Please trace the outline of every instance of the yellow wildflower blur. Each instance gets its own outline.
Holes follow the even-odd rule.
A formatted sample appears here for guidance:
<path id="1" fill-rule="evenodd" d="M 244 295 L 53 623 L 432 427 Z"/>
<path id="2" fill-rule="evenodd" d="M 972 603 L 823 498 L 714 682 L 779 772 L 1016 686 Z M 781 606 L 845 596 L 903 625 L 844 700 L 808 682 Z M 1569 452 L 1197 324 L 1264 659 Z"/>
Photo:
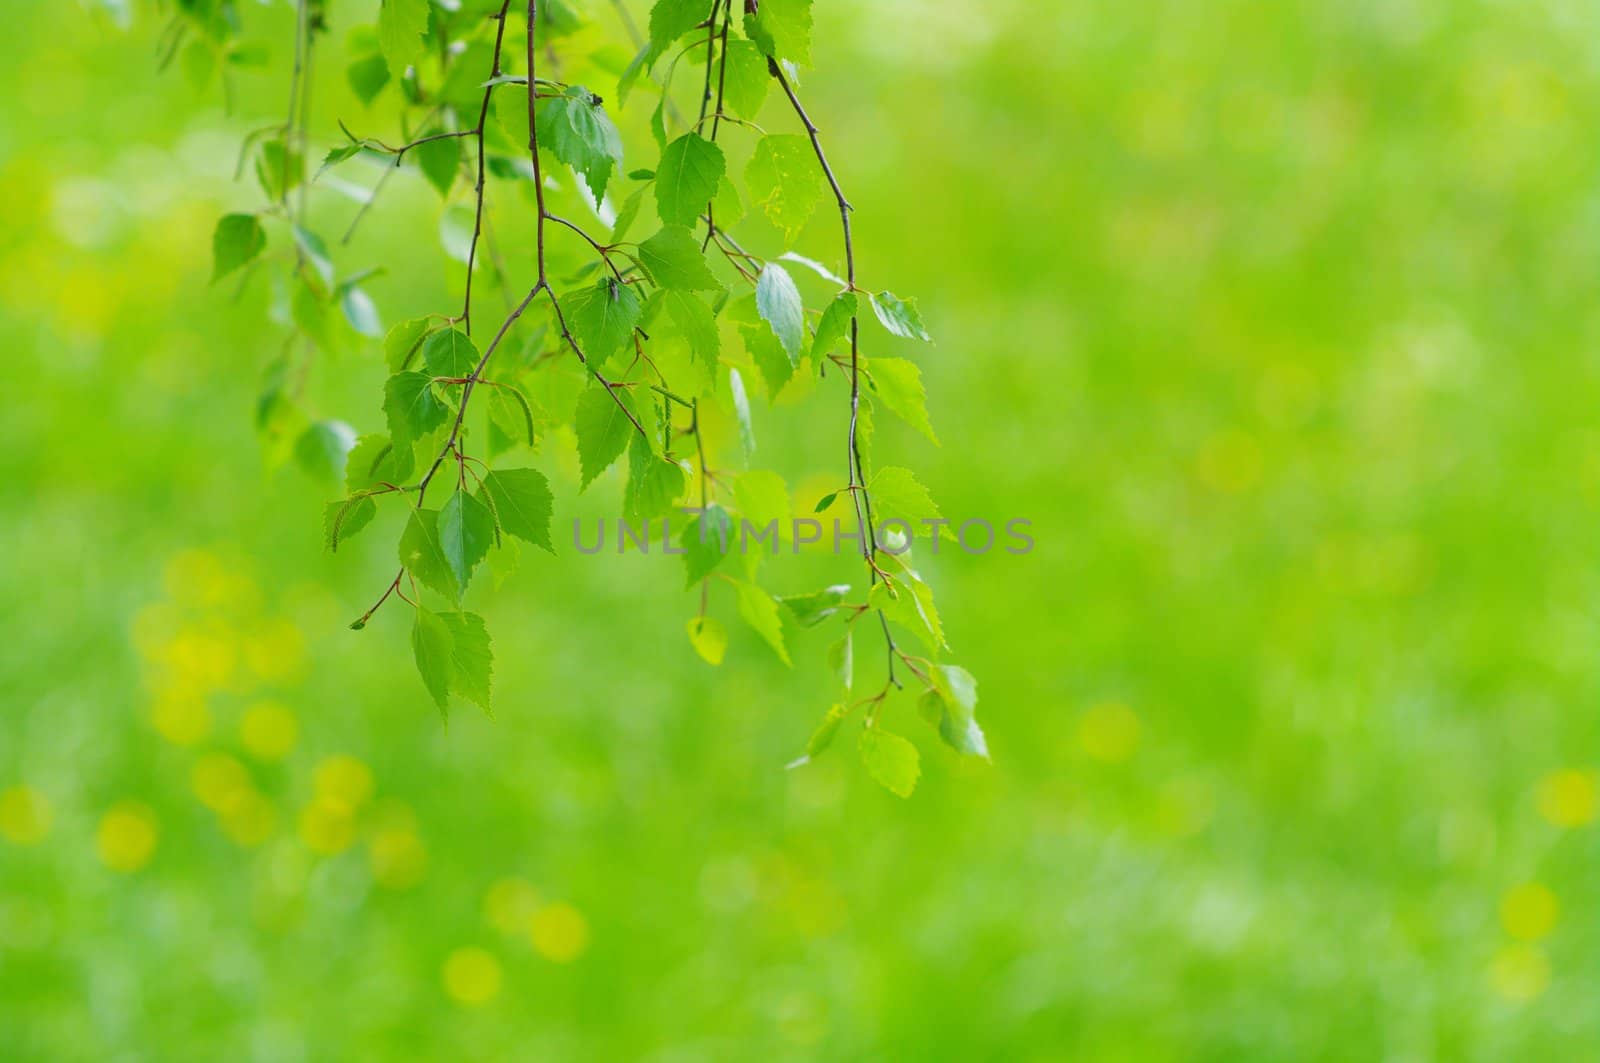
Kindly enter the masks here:
<path id="1" fill-rule="evenodd" d="M 112 807 L 101 819 L 96 836 L 96 848 L 101 861 L 112 870 L 127 873 L 138 871 L 146 865 L 153 855 L 157 845 L 159 829 L 155 814 L 148 806 L 132 801 L 123 801 Z"/>

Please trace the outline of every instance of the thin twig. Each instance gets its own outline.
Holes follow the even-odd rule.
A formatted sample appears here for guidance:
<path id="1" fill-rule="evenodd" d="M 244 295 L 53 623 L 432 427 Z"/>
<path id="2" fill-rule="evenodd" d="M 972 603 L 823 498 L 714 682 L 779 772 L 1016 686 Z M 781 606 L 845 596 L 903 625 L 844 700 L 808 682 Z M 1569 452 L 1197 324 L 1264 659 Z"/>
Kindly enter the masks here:
<path id="1" fill-rule="evenodd" d="M 858 307 L 850 316 L 849 328 L 850 348 L 850 411 L 847 460 L 849 486 L 860 489 L 850 492 L 857 517 L 863 557 L 869 569 L 869 585 L 876 583 L 881 574 L 876 558 L 878 547 L 873 522 L 872 502 L 866 484 L 859 442 L 860 375 Z M 805 129 L 815 155 L 834 195 L 840 218 L 845 253 L 847 289 L 856 294 L 856 266 L 850 217 L 852 209 L 830 164 L 820 140 L 818 131 L 777 62 L 769 58 L 769 72 L 777 81 Z M 886 618 L 880 608 L 879 616 L 888 651 L 888 679 L 895 687 L 900 685 L 895 675 L 895 656 L 897 648 Z"/>
<path id="2" fill-rule="evenodd" d="M 471 306 L 473 274 L 477 248 L 483 226 L 486 154 L 484 140 L 487 118 L 493 92 L 501 72 L 500 68 L 506 17 L 511 0 L 503 0 L 498 15 L 490 78 L 484 90 L 478 121 L 473 131 L 477 152 L 477 172 L 475 188 L 475 220 L 466 267 L 465 293 L 461 318 L 464 332 L 471 336 Z M 530 88 L 530 109 L 532 106 L 533 92 Z"/>

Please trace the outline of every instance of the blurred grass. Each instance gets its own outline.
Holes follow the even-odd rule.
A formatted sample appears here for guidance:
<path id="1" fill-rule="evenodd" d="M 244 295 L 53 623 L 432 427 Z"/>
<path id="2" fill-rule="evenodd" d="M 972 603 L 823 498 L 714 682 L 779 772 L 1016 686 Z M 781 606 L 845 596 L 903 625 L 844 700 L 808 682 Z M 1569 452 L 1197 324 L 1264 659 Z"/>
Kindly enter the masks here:
<path id="1" fill-rule="evenodd" d="M 280 110 L 277 80 L 244 78 L 236 118 L 153 67 L 155 20 L 122 34 L 75 5 L 23 4 L 0 46 L 11 106 L 0 112 L 0 317 L 9 372 L 0 562 L 0 1054 L 8 1058 L 396 1058 L 1586 1059 L 1600 1051 L 1596 956 L 1597 574 L 1591 542 L 1600 492 L 1595 286 L 1600 248 L 1596 15 L 1586 5 L 1411 2 L 944 6 L 818 2 L 818 63 L 804 87 L 854 204 L 865 277 L 919 297 L 940 344 L 921 355 L 942 449 L 884 424 L 877 450 L 919 470 L 948 515 L 1031 518 L 1040 545 L 1029 557 L 943 555 L 930 567 L 957 656 L 978 676 L 995 767 L 969 770 L 924 743 L 925 778 L 909 803 L 884 794 L 845 757 L 782 773 L 827 703 L 820 632 L 799 639 L 792 673 L 743 632 L 719 671 L 699 664 L 681 634 L 693 606 L 658 559 L 533 558 L 482 606 L 496 634 L 498 714 L 437 723 L 412 672 L 397 616 L 346 632 L 393 565 L 381 534 L 335 560 L 319 553 L 319 490 L 291 474 L 264 478 L 249 422 L 258 369 L 278 341 L 261 328 L 266 298 L 206 287 L 211 222 L 254 193 L 227 180 L 239 132 Z M 437 303 L 456 280 L 407 219 L 439 209 L 429 190 L 397 187 L 358 250 L 392 269 L 372 290 L 388 319 Z M 756 411 L 763 449 L 793 481 L 834 468 L 839 411 Z M 328 408 L 376 428 L 376 360 L 360 355 L 327 374 Z M 293 713 L 293 749 L 276 761 L 239 724 L 265 698 Z M 358 758 L 374 780 L 355 835 L 338 803 L 340 754 Z M 193 772 L 219 752 L 245 766 L 257 804 L 212 791 Z M 205 701 L 162 702 L 160 676 L 222 677 Z M 617 492 L 577 504 L 571 471 L 555 478 L 563 512 L 601 512 Z M 339 114 L 338 60 L 327 58 L 323 117 Z M 825 217 L 805 249 L 830 256 Z M 268 32 L 283 9 L 247 12 Z"/>

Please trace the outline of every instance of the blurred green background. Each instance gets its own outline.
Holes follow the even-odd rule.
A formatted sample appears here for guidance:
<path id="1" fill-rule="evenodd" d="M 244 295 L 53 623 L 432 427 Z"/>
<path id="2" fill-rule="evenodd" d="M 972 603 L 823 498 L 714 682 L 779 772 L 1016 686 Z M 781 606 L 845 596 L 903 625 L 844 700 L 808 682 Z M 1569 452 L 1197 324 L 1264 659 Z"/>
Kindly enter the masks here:
<path id="1" fill-rule="evenodd" d="M 496 718 L 461 709 L 444 730 L 414 674 L 401 613 L 346 630 L 393 573 L 392 536 L 367 535 L 334 559 L 320 545 L 321 490 L 290 469 L 267 477 L 250 422 L 260 368 L 282 341 L 263 294 L 207 286 L 213 221 L 260 198 L 230 176 L 240 135 L 281 115 L 290 10 L 245 5 L 249 38 L 271 52 L 272 73 L 240 72 L 231 116 L 218 89 L 155 68 L 161 20 L 142 9 L 125 30 L 103 8 L 23 0 L 0 38 L 0 310 L 7 379 L 0 537 L 0 1055 L 8 1059 L 496 1059 L 1497 1060 L 1600 1058 L 1597 652 L 1600 332 L 1600 16 L 1588 3 L 1383 0 L 930 4 L 817 0 L 816 62 L 803 87 L 854 203 L 863 274 L 919 298 L 938 345 L 918 351 L 942 448 L 884 424 L 877 455 L 917 469 L 949 516 L 1032 519 L 1033 554 L 927 558 L 956 658 L 977 674 L 993 766 L 961 765 L 915 726 L 925 777 L 908 802 L 882 791 L 847 754 L 783 772 L 830 701 L 819 631 L 795 636 L 792 671 L 742 629 L 719 670 L 697 660 L 682 633 L 695 602 L 659 558 L 530 557 L 498 590 L 473 592 L 496 637 Z M 458 299 L 459 273 L 433 243 L 439 198 L 407 174 L 349 259 L 390 266 L 370 287 L 387 322 Z M 839 408 L 758 407 L 763 449 L 793 483 L 838 472 Z M 358 107 L 341 81 L 340 42 L 376 5 L 335 2 L 317 73 L 320 144 Z M 375 430 L 381 363 L 371 344 L 327 369 L 328 408 Z M 569 442 L 546 454 L 561 520 L 616 507 L 615 472 L 579 502 Z M 820 210 L 800 249 L 834 261 L 832 225 Z M 333 226 L 356 205 L 320 192 L 312 207 Z M 624 110 L 630 140 L 642 131 L 646 104 Z M 773 98 L 763 123 L 796 131 Z"/>

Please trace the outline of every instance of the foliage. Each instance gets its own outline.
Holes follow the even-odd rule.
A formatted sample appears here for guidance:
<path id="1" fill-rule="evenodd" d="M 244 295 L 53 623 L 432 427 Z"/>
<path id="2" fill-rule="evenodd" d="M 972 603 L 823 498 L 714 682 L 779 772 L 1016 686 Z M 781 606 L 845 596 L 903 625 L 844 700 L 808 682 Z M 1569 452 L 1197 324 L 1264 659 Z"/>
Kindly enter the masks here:
<path id="1" fill-rule="evenodd" d="M 865 591 L 805 620 L 879 627 L 887 670 L 881 690 L 852 702 L 869 733 L 881 731 L 881 708 L 909 680 L 924 697 L 942 698 L 944 639 L 927 585 L 904 558 L 882 552 L 885 520 L 913 537 L 940 512 L 907 469 L 870 470 L 871 444 L 862 422 L 862 395 L 934 439 L 917 366 L 900 356 L 864 352 L 859 315 L 867 305 L 888 336 L 870 345 L 889 351 L 896 340 L 932 341 L 913 301 L 859 286 L 849 204 L 794 84 L 812 52 L 811 0 L 658 2 L 614 97 L 655 93 L 647 139 L 626 146 L 619 109 L 590 89 L 544 72 L 581 45 L 582 16 L 562 3 L 382 1 L 375 26 L 351 31 L 376 43 L 384 69 L 363 57 L 347 73 L 367 111 L 339 124 L 344 136 L 313 175 L 307 65 L 327 27 L 322 4 L 300 0 L 287 121 L 257 134 L 245 147 L 267 201 L 256 213 L 224 215 L 215 229 L 215 278 L 258 264 L 292 292 L 291 336 L 269 375 L 260 428 L 270 444 L 290 424 L 306 422 L 290 449 L 310 473 L 350 480 L 351 493 L 324 509 L 325 538 L 334 551 L 373 525 L 377 507 L 411 507 L 399 544 L 400 568 L 376 602 L 350 626 L 361 630 L 391 597 L 413 607 L 415 664 L 441 712 L 455 693 L 488 708 L 489 637 L 481 617 L 458 611 L 482 562 L 511 535 L 552 551 L 553 497 L 546 477 L 528 463 L 540 432 L 565 424 L 575 432 L 585 488 L 628 455 L 622 515 L 669 528 L 676 505 L 700 513 L 683 534 L 686 575 L 700 602 L 690 642 L 705 660 L 721 661 L 723 641 L 709 641 L 712 588 L 788 664 L 782 616 L 752 554 L 737 575 L 722 563 L 742 525 L 791 525 L 788 486 L 770 469 L 732 473 L 726 453 L 709 460 L 705 428 L 712 419 L 739 421 L 746 457 L 754 447 L 742 380 L 763 379 L 772 401 L 800 374 L 837 382 L 835 402 L 848 405 L 844 492 L 854 513 Z M 364 156 L 412 166 L 445 198 L 464 185 L 471 235 L 452 249 L 465 266 L 461 307 L 394 322 L 382 344 L 391 371 L 380 402 L 388 433 L 358 438 L 340 422 L 312 417 L 304 367 L 346 346 L 371 347 L 335 328 L 340 314 L 359 338 L 379 335 L 378 313 L 359 285 L 376 267 L 346 274 L 307 219 L 306 196 L 327 175 Z M 786 250 L 826 195 L 830 189 L 840 225 L 844 275 Z M 916 782 L 903 739 L 882 732 L 860 745 L 871 775 L 904 797 Z M 532 224 L 532 281 L 488 250 L 494 231 L 525 231 Z M 955 725 L 940 715 L 934 731 L 959 754 L 988 756 L 969 703 Z M 753 121 L 774 82 L 803 134 L 770 132 Z M 778 234 L 747 245 L 734 233 L 744 199 Z M 485 330 L 481 271 L 506 295 L 508 310 L 495 329 Z M 755 144 L 738 189 L 724 153 L 729 135 L 747 136 Z M 219 1 L 185 9 L 197 23 L 234 26 L 237 12 Z M 675 72 L 686 64 L 703 66 L 691 106 L 672 92 Z M 646 188 L 661 226 L 636 242 L 625 237 L 638 227 Z M 784 262 L 802 265 L 822 281 L 811 304 Z M 609 236 L 575 220 L 586 212 L 616 219 Z M 293 253 L 268 264 L 268 230 Z M 920 639 L 927 657 L 902 649 L 896 629 Z M 385 123 L 401 131 L 395 146 L 369 131 Z"/>
<path id="2" fill-rule="evenodd" d="M 0 608 L 7 660 L 0 765 L 0 1054 L 9 1059 L 613 1059 L 1556 1060 L 1600 1058 L 1600 1011 L 1590 1006 L 1600 937 L 1600 741 L 1593 535 L 1600 506 L 1593 288 L 1600 81 L 1588 72 L 1597 14 L 1588 5 L 1341 2 L 919 5 L 817 0 L 805 100 L 855 208 L 862 280 L 918 300 L 936 349 L 889 337 L 862 296 L 863 350 L 916 363 L 943 450 L 885 409 L 880 357 L 861 387 L 879 466 L 909 468 L 946 517 L 1033 517 L 1033 554 L 975 558 L 919 538 L 914 549 L 961 664 L 982 679 L 979 717 L 1001 771 L 945 752 L 930 726 L 894 727 L 921 751 L 916 798 L 901 802 L 860 765 L 858 707 L 810 767 L 784 772 L 843 688 L 823 666 L 842 632 L 821 595 L 856 572 L 815 548 L 761 563 L 796 668 L 784 669 L 719 580 L 694 654 L 681 557 L 575 554 L 567 521 L 610 515 L 645 456 L 666 490 L 684 469 L 633 447 L 583 493 L 568 400 L 541 390 L 530 412 L 479 388 L 468 425 L 487 459 L 518 433 L 552 488 L 554 556 L 508 533 L 475 572 L 462 607 L 492 628 L 494 720 L 458 697 L 444 731 L 411 664 L 414 611 L 390 601 L 361 636 L 339 633 L 389 579 L 410 507 L 368 500 L 373 522 L 331 555 L 311 514 L 347 494 L 252 433 L 261 366 L 287 337 L 291 291 L 262 280 L 293 249 L 269 219 L 267 258 L 211 282 L 215 222 L 259 207 L 258 175 L 234 156 L 253 123 L 280 122 L 292 61 L 294 6 L 237 1 L 241 36 L 168 35 L 176 0 L 11 4 L 5 37 L 0 294 L 11 380 Z M 310 184 L 306 223 L 359 281 L 385 323 L 461 305 L 463 266 L 436 253 L 438 232 L 470 237 L 471 180 L 440 196 L 418 165 L 363 151 Z M 712 463 L 779 472 L 800 515 L 843 483 L 831 460 L 847 422 L 834 379 L 795 373 L 773 406 L 756 368 L 741 374 L 754 450 L 726 414 L 705 421 Z M 618 214 L 641 188 L 627 241 L 660 228 L 643 166 L 655 89 L 610 90 L 634 54 L 611 0 L 584 0 L 589 23 L 562 76 L 605 96 L 631 156 L 606 189 Z M 379 0 L 334 0 L 314 53 L 311 171 L 352 132 L 384 135 L 395 83 L 366 112 L 346 67 L 388 68 L 371 37 Z M 345 478 L 402 480 L 369 443 L 389 433 L 376 403 L 389 372 L 337 310 L 327 324 L 339 352 L 307 366 L 305 423 L 348 419 L 357 431 Z M 492 199 L 475 345 L 503 314 L 494 258 L 525 275 L 534 249 L 519 191 Z M 730 190 L 716 206 L 751 250 L 783 246 L 744 184 L 751 138 L 723 134 Z M 838 218 L 824 200 L 793 249 L 840 272 Z M 645 325 L 672 375 L 697 367 L 665 307 Z M 762 61 L 762 126 L 808 143 Z M 879 635 L 856 624 L 857 691 L 881 681 Z M 746 352 L 731 305 L 715 316 L 728 357 Z M 821 281 L 804 263 L 778 258 L 814 307 Z M 341 238 L 377 183 L 384 187 L 348 245 Z M 689 58 L 676 71 L 680 103 L 702 72 Z"/>

